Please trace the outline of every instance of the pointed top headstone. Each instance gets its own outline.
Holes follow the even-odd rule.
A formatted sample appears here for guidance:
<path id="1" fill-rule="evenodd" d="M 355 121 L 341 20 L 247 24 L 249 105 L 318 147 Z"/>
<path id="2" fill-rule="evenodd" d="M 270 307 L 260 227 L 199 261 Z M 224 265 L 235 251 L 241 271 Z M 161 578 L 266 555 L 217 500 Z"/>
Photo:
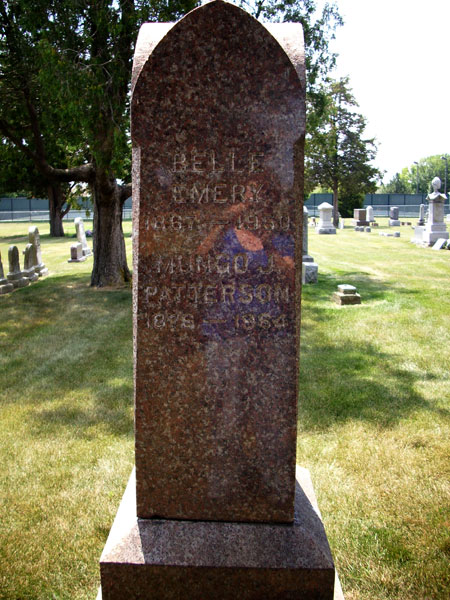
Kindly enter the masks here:
<path id="1" fill-rule="evenodd" d="M 303 143 L 305 131 L 305 84 L 301 24 L 267 28 L 235 5 L 216 1 L 194 10 L 173 26 L 148 24 L 142 27 L 137 44 L 133 72 L 132 112 L 134 244 L 134 302 L 137 506 L 140 517 L 250 521 L 292 521 L 294 513 L 298 341 L 301 264 L 301 208 L 303 184 Z"/>

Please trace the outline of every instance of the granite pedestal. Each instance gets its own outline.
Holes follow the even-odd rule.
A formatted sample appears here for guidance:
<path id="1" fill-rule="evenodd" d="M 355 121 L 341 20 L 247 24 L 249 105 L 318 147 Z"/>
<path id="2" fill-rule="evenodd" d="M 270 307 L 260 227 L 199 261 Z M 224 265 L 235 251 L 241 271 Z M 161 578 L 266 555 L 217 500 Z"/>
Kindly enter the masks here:
<path id="1" fill-rule="evenodd" d="M 98 600 L 170 600 L 181 598 L 192 600 L 316 600 L 333 599 L 335 578 L 333 563 L 308 471 L 297 466 L 297 480 L 295 494 L 295 519 L 293 524 L 269 524 L 147 519 L 137 519 L 135 507 L 135 477 L 133 472 L 100 560 L 102 587 Z"/>

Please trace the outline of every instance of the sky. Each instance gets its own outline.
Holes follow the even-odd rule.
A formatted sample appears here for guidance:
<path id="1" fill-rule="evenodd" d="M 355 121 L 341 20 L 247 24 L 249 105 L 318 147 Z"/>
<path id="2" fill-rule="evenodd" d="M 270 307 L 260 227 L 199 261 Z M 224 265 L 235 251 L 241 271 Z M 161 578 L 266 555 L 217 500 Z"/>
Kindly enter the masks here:
<path id="1" fill-rule="evenodd" d="M 336 40 L 332 42 L 331 49 L 339 54 L 337 70 L 330 75 L 335 78 L 347 75 L 361 114 L 367 119 L 366 134 L 377 139 L 378 151 L 374 165 L 385 172 L 384 183 L 388 182 L 395 173 L 427 156 L 450 153 L 450 0 L 336 0 L 345 24 L 336 30 Z"/>

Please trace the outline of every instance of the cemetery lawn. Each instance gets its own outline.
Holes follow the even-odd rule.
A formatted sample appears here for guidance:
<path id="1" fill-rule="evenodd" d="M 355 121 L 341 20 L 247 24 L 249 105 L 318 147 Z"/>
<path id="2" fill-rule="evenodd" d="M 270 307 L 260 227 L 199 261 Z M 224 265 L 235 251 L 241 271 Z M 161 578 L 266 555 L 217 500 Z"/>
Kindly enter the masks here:
<path id="1" fill-rule="evenodd" d="M 450 252 L 416 248 L 409 240 L 412 230 L 402 227 L 400 239 L 345 230 L 334 236 L 320 235 L 309 229 L 309 252 L 319 265 L 319 284 L 304 287 L 300 377 L 298 463 L 310 470 L 346 600 L 442 600 L 450 588 L 450 502 L 450 410 Z M 133 465 L 132 350 L 131 289 L 97 290 L 88 287 L 92 258 L 80 264 L 68 263 L 75 227 L 66 222 L 66 238 L 50 239 L 48 224 L 39 224 L 43 259 L 50 272 L 44 280 L 0 298 L 0 514 L 0 598 L 11 600 L 94 600 L 99 582 L 98 561 Z M 21 253 L 27 242 L 28 223 L 0 224 L 0 249 L 6 273 L 8 245 L 17 244 Z M 340 282 L 356 285 L 363 301 L 359 306 L 336 306 L 330 298 Z M 131 223 L 124 223 L 131 266 Z"/>

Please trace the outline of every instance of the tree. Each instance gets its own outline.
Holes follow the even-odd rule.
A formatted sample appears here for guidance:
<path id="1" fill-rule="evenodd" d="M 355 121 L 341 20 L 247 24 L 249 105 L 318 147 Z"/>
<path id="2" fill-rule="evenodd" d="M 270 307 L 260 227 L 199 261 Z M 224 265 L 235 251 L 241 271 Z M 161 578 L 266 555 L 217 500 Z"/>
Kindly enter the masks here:
<path id="1" fill-rule="evenodd" d="M 409 167 L 404 167 L 400 173 L 395 174 L 393 178 L 385 185 L 381 186 L 380 191 L 384 193 L 400 193 L 413 194 L 417 193 L 424 194 L 428 193 L 431 189 L 431 182 L 434 177 L 439 177 L 444 185 L 445 179 L 445 171 L 446 165 L 440 154 L 437 154 L 421 159 Z M 449 180 L 447 183 L 447 191 L 448 189 Z"/>
<path id="2" fill-rule="evenodd" d="M 349 88 L 348 77 L 337 81 L 331 81 L 326 88 L 327 102 L 322 122 L 313 135 L 307 135 L 305 164 L 307 187 L 312 188 L 318 185 L 327 187 L 333 192 L 333 219 L 336 227 L 338 223 L 339 208 L 345 209 L 347 215 L 353 206 L 358 206 L 365 193 L 373 192 L 376 188 L 376 178 L 380 176 L 379 171 L 369 163 L 376 156 L 376 147 L 374 139 L 363 139 L 366 122 L 364 117 L 353 109 L 358 106 Z"/>
<path id="3" fill-rule="evenodd" d="M 180 0 L 147 2 L 127 0 L 112 2 L 105 0 L 9 0 L 0 6 L 0 133 L 17 147 L 33 163 L 45 182 L 51 186 L 49 200 L 60 197 L 62 191 L 69 182 L 83 182 L 90 186 L 94 203 L 94 263 L 90 285 L 100 286 L 121 284 L 131 279 L 126 259 L 121 220 L 123 202 L 131 195 L 130 175 L 125 158 L 129 153 L 129 85 L 134 45 L 140 23 L 145 20 L 175 20 L 197 4 L 197 0 Z M 59 200 L 55 200 L 56 206 L 63 206 Z"/>

